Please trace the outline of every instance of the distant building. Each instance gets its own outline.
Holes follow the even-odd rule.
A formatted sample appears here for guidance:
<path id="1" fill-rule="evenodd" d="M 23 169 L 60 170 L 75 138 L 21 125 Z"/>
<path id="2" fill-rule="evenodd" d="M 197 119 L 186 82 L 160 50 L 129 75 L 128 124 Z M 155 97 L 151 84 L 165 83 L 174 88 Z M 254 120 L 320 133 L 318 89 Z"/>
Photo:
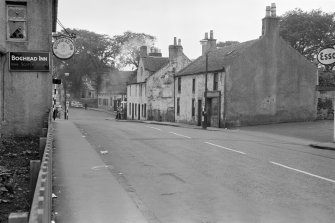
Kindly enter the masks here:
<path id="1" fill-rule="evenodd" d="M 109 111 L 117 111 L 117 109 L 121 104 L 122 101 L 127 101 L 127 81 L 128 83 L 133 76 L 134 76 L 135 72 L 131 71 L 124 71 L 112 70 L 108 72 L 107 72 L 102 75 L 102 78 L 100 90 L 98 94 L 98 107 Z"/>
<path id="2" fill-rule="evenodd" d="M 316 97 L 315 86 L 317 82 L 317 68 L 303 56 L 294 49 L 279 36 L 279 19 L 276 15 L 276 9 L 274 3 L 271 8 L 267 6 L 266 16 L 263 20 L 262 35 L 259 39 L 253 40 L 219 49 L 216 48 L 216 42 L 212 32 L 209 39 L 207 34 L 202 42 L 203 55 L 176 74 L 175 83 L 175 108 L 176 122 L 180 122 L 198 125 L 202 122 L 202 112 L 205 106 L 206 63 L 207 65 L 207 104 L 208 126 L 223 127 L 272 123 L 314 120 L 316 116 Z"/>
<path id="3" fill-rule="evenodd" d="M 81 91 L 81 98 L 84 99 L 96 99 L 97 97 L 96 85 L 95 81 L 90 78 L 86 76 L 82 78 L 82 81 L 83 87 Z"/>
<path id="4" fill-rule="evenodd" d="M 52 40 L 52 32 L 56 32 L 57 10 L 58 0 L 46 0 L 42 1 L 32 0 L 11 0 L 9 1 L 0 1 L 0 28 L 1 32 L 0 37 L 0 133 L 6 135 L 39 135 L 41 131 L 43 120 L 52 103 L 52 73 L 51 61 L 52 55 L 50 52 Z"/>

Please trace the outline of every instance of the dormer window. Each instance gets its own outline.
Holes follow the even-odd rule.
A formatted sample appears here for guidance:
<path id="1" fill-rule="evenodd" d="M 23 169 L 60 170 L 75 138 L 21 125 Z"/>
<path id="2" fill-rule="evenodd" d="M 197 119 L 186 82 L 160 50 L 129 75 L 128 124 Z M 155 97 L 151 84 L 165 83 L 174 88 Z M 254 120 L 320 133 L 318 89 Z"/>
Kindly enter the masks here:
<path id="1" fill-rule="evenodd" d="M 27 7 L 25 2 L 21 2 L 23 3 L 12 4 L 8 4 L 7 7 L 7 40 L 27 40 Z"/>

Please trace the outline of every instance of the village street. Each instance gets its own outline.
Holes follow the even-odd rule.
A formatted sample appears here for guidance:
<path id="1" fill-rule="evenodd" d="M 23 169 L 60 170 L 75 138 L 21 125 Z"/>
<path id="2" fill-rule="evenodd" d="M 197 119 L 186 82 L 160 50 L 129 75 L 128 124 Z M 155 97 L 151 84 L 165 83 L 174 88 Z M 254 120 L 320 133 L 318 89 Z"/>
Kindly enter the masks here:
<path id="1" fill-rule="evenodd" d="M 177 222 L 314 222 L 335 222 L 335 168 L 335 151 L 314 149 L 308 146 L 314 139 L 312 135 L 296 139 L 294 132 L 298 135 L 304 136 L 292 127 L 292 134 L 286 131 L 281 134 L 276 134 L 273 127 L 269 126 L 247 127 L 233 130 L 215 129 L 205 130 L 187 127 L 178 127 L 127 121 L 117 121 L 109 114 L 90 110 L 78 109 L 71 109 L 68 122 L 73 122 L 92 147 L 102 159 L 112 174 L 118 181 L 149 222 L 160 222 L 164 223 Z"/>

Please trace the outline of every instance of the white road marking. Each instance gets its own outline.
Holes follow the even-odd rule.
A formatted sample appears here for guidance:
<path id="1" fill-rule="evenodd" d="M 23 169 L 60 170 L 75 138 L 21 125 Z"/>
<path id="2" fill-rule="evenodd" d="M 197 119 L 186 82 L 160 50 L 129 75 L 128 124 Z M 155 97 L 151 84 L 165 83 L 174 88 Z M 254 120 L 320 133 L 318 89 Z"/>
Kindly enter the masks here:
<path id="1" fill-rule="evenodd" d="M 174 134 L 178 136 L 179 136 L 191 139 L 191 137 L 183 135 L 177 133 L 171 132 L 168 133 Z"/>
<path id="2" fill-rule="evenodd" d="M 225 149 L 226 150 L 232 151 L 238 153 L 245 155 L 246 155 L 246 153 L 236 150 L 225 147 L 218 145 L 208 142 L 204 142 L 204 143 L 214 146 Z"/>
<path id="3" fill-rule="evenodd" d="M 274 164 L 275 165 L 283 167 L 288 169 L 293 170 L 297 172 L 298 172 L 311 176 L 324 180 L 328 181 L 329 182 L 335 183 L 335 180 L 334 180 L 320 176 L 310 173 L 308 173 L 308 172 L 293 168 L 282 164 L 270 161 L 270 163 Z"/>
<path id="4" fill-rule="evenodd" d="M 161 129 L 149 126 L 145 126 L 145 127 L 150 128 L 157 130 L 162 131 Z"/>

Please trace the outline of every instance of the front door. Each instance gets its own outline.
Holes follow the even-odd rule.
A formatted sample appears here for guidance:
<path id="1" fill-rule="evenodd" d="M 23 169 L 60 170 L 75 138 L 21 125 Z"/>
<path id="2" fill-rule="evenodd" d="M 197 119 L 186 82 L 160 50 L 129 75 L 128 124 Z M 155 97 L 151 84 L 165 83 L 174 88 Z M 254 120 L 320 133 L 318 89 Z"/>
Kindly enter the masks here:
<path id="1" fill-rule="evenodd" d="M 132 103 L 132 120 L 134 120 L 134 103 Z"/>
<path id="2" fill-rule="evenodd" d="M 198 118 L 197 125 L 200 126 L 201 126 L 202 114 L 202 100 L 198 100 Z"/>
<path id="3" fill-rule="evenodd" d="M 141 107 L 139 103 L 138 105 L 138 120 L 140 120 L 140 107 Z"/>
<path id="4" fill-rule="evenodd" d="M 219 127 L 219 107 L 220 103 L 219 101 L 219 97 L 208 98 L 208 115 L 207 120 L 208 126 L 215 127 Z"/>

